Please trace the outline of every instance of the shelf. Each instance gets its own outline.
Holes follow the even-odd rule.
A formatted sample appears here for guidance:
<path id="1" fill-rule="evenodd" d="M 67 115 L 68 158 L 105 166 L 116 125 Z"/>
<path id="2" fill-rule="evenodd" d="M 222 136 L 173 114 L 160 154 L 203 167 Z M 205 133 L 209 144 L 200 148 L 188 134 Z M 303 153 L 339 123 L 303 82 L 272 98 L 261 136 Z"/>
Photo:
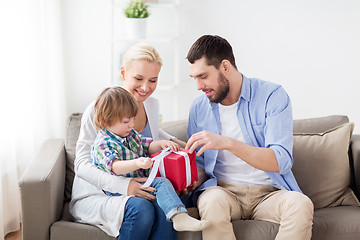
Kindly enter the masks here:
<path id="1" fill-rule="evenodd" d="M 156 7 L 157 8 L 174 8 L 179 6 L 179 3 L 153 3 L 149 2 L 147 3 L 150 8 Z"/>
<path id="2" fill-rule="evenodd" d="M 150 9 L 153 8 L 175 8 L 179 6 L 181 4 L 177 3 L 160 3 L 150 2 L 146 2 Z M 113 4 L 113 7 L 118 8 L 123 8 L 127 5 L 130 0 L 128 2 L 124 3 L 123 2 L 121 3 L 117 2 Z"/>
<path id="3" fill-rule="evenodd" d="M 133 39 L 125 37 L 120 37 L 114 36 L 114 39 L 113 37 L 112 42 L 119 42 L 130 41 L 138 42 L 142 41 L 151 42 L 155 42 L 168 43 L 174 41 L 178 38 L 177 36 L 169 37 L 149 37 L 141 39 Z"/>

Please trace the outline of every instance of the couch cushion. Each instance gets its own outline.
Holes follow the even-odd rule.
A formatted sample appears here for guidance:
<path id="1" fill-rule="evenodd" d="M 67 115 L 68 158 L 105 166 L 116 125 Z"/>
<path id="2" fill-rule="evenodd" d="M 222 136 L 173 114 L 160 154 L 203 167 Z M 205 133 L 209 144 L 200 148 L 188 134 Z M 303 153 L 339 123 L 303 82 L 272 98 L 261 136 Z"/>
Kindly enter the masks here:
<path id="1" fill-rule="evenodd" d="M 349 187 L 350 179 L 350 170 L 348 154 L 349 145 L 354 125 L 353 123 L 347 123 L 321 133 L 294 133 L 294 141 L 293 156 L 294 160 L 293 171 L 299 185 L 302 190 L 314 203 L 315 209 L 319 208 L 336 206 L 341 205 L 359 205 L 358 201 Z"/>
<path id="2" fill-rule="evenodd" d="M 111 237 L 97 227 L 90 225 L 79 223 L 64 221 L 58 221 L 53 224 L 50 228 L 50 239 L 53 240 L 65 240 L 63 239 L 70 240 L 115 240 L 118 238 Z"/>
<path id="3" fill-rule="evenodd" d="M 314 212 L 313 229 L 312 240 L 318 239 L 321 240 L 325 239 L 328 240 L 353 239 L 359 239 L 360 233 L 360 207 L 344 206 L 328 208 L 319 209 Z"/>
<path id="4" fill-rule="evenodd" d="M 69 116 L 67 121 L 65 141 L 66 159 L 66 176 L 64 202 L 70 201 L 74 176 L 75 176 L 74 168 L 74 164 L 76 149 L 76 142 L 77 142 L 80 130 L 81 120 L 82 114 L 80 113 L 74 113 Z"/>
<path id="5" fill-rule="evenodd" d="M 314 221 L 312 235 L 312 240 L 321 240 L 358 239 L 360 232 L 360 207 L 342 206 L 341 207 L 325 208 L 316 210 L 314 213 Z M 96 227 L 84 224 L 71 222 L 62 220 L 53 224 L 50 230 L 51 240 L 59 240 L 65 239 L 69 240 L 74 239 L 101 239 L 106 240 L 117 239 L 108 236 L 103 231 Z M 238 220 L 233 222 L 234 231 L 237 239 L 251 239 L 256 240 L 260 239 L 265 240 L 274 240 L 277 233 L 279 225 L 271 222 L 252 220 Z M 202 240 L 201 232 L 188 232 L 178 232 L 178 240 Z"/>

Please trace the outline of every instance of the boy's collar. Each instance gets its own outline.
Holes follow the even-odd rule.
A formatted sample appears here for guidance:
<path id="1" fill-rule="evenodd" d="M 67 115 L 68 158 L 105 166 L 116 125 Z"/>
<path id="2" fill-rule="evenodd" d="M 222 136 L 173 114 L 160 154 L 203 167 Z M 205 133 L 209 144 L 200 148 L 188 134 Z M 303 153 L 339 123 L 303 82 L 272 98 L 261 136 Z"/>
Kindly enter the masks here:
<path id="1" fill-rule="evenodd" d="M 123 143 L 127 141 L 127 139 L 130 135 L 126 137 L 122 137 L 117 135 L 114 133 L 113 133 L 107 129 L 103 127 L 101 130 L 105 132 L 106 134 L 112 138 L 116 139 L 120 141 L 122 142 L 120 143 Z"/>

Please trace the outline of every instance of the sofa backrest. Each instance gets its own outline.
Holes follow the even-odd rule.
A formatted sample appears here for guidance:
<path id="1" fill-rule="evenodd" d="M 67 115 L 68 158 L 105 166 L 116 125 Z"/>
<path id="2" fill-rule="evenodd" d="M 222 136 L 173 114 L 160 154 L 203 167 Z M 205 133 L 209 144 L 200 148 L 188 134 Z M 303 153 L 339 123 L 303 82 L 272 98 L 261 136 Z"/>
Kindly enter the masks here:
<path id="1" fill-rule="evenodd" d="M 322 133 L 328 130 L 343 124 L 349 122 L 349 120 L 347 116 L 339 115 L 335 115 L 331 116 L 305 119 L 294 120 L 293 131 L 295 134 L 306 133 Z"/>
<path id="2" fill-rule="evenodd" d="M 71 193 L 73 180 L 75 174 L 74 171 L 74 165 L 76 145 L 77 139 L 78 139 L 81 122 L 82 113 L 75 113 L 70 115 L 67 122 L 66 131 L 65 148 L 67 161 L 66 172 L 65 195 L 65 201 L 70 201 L 71 197 Z M 316 118 L 308 119 L 294 120 L 294 133 L 320 133 L 333 128 L 349 121 L 348 116 L 330 116 L 328 117 Z M 179 139 L 186 141 L 187 139 L 187 135 L 186 131 L 187 127 L 187 120 L 178 120 L 180 121 L 167 122 L 160 124 L 161 128 L 170 134 L 175 136 Z"/>

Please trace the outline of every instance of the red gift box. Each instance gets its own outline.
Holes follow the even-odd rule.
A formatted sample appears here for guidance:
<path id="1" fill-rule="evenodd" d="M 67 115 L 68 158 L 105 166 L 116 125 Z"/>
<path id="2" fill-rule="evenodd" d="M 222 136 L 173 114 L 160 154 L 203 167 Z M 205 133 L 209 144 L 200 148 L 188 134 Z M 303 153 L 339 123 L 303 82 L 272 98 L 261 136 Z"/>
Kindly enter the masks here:
<path id="1" fill-rule="evenodd" d="M 171 182 L 173 186 L 176 191 L 180 191 L 184 190 L 187 186 L 186 177 L 186 165 L 185 161 L 186 161 L 184 156 L 176 152 L 172 152 L 163 158 L 163 162 L 165 171 L 166 178 Z M 191 185 L 193 182 L 198 180 L 197 168 L 196 161 L 195 152 L 191 153 L 184 149 L 180 149 L 179 153 L 180 152 L 184 152 L 188 155 L 190 163 Z M 161 151 L 151 155 L 152 158 L 156 156 L 161 153 Z M 155 176 L 161 177 L 160 168 Z"/>

